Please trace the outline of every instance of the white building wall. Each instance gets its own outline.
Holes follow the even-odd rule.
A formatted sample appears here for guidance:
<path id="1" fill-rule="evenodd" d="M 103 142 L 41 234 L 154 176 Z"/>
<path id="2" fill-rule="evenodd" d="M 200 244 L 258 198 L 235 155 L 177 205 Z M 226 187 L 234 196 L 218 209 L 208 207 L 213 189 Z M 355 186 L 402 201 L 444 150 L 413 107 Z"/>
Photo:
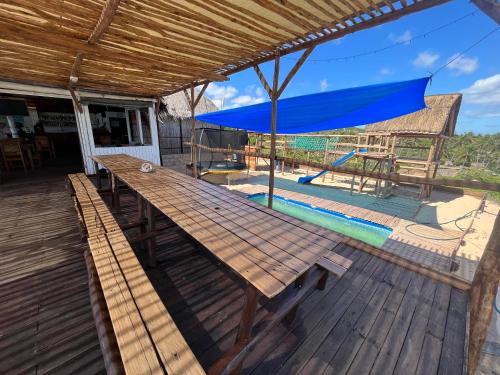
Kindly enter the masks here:
<path id="1" fill-rule="evenodd" d="M 143 146 L 109 147 L 95 147 L 92 130 L 88 105 L 82 105 L 84 112 L 80 113 L 75 107 L 78 131 L 85 170 L 85 174 L 94 174 L 95 170 L 92 156 L 97 155 L 102 155 L 125 154 L 129 155 L 159 164 L 161 163 L 160 159 L 156 118 L 152 103 L 148 107 L 149 120 L 151 128 L 152 144 Z"/>
<path id="2" fill-rule="evenodd" d="M 80 113 L 76 107 L 75 112 L 78 133 L 85 172 L 89 174 L 95 173 L 94 164 L 91 158 L 94 155 L 126 154 L 159 164 L 161 163 L 160 159 L 159 146 L 156 117 L 153 106 L 155 99 L 148 99 L 108 94 L 103 94 L 87 92 L 81 92 L 85 97 L 101 99 L 111 99 L 115 101 L 115 105 L 119 105 L 117 101 L 121 100 L 130 102 L 132 100 L 142 103 L 148 109 L 151 131 L 152 145 L 142 146 L 114 147 L 95 147 L 92 131 L 91 123 L 88 109 L 88 105 L 82 105 L 84 112 Z M 8 82 L 0 80 L 0 93 L 7 93 L 25 96 L 37 96 L 70 99 L 72 98 L 68 90 L 64 89 L 46 87 Z"/>

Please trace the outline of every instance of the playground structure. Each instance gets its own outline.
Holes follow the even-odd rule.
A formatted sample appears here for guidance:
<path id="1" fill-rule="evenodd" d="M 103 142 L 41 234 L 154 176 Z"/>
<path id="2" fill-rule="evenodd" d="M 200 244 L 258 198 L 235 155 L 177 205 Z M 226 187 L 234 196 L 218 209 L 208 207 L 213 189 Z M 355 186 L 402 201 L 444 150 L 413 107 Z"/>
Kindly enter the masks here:
<path id="1" fill-rule="evenodd" d="M 332 182 L 336 173 L 324 170 L 310 177 L 309 172 L 313 170 L 308 166 L 309 162 L 319 162 L 325 165 L 339 166 L 349 164 L 361 167 L 363 171 L 386 173 L 394 172 L 394 159 L 390 144 L 383 144 L 389 139 L 380 135 L 374 136 L 363 133 L 349 135 L 344 134 L 324 135 L 278 135 L 276 148 L 277 156 L 292 158 L 293 162 L 289 166 L 281 162 L 278 167 L 283 175 L 287 169 L 292 175 L 299 169 L 305 170 L 307 176 L 299 178 L 298 183 L 308 183 L 317 178 L 322 177 L 323 182 L 329 172 Z M 255 134 L 249 138 L 255 142 L 249 149 L 264 154 L 268 153 L 270 146 L 269 136 L 265 134 Z M 392 183 L 375 179 L 374 184 L 374 191 L 377 196 L 386 197 L 392 193 Z M 352 175 L 350 189 L 351 194 L 355 189 L 360 193 L 367 185 L 369 177 Z M 248 161 L 249 166 L 258 165 L 259 162 L 257 158 L 254 162 Z"/>
<path id="2" fill-rule="evenodd" d="M 367 172 L 394 173 L 404 176 L 435 178 L 438 168 L 446 139 L 453 136 L 461 101 L 461 94 L 425 96 L 427 108 L 414 113 L 378 123 L 367 125 L 363 131 L 353 134 L 321 134 L 277 135 L 276 144 L 276 155 L 293 159 L 289 166 L 282 162 L 279 166 L 283 175 L 286 169 L 293 173 L 298 169 L 305 169 L 306 176 L 310 176 L 309 162 L 323 163 L 326 167 L 354 151 L 353 157 L 344 164 L 358 167 Z M 392 193 L 392 183 L 353 174 L 350 189 L 351 193 L 356 189 L 361 193 L 370 179 L 375 183 L 375 195 L 385 197 Z M 246 150 L 266 154 L 270 151 L 270 135 L 253 133 L 250 137 L 249 145 Z M 430 185 L 421 185 L 418 194 L 419 199 L 428 198 L 433 190 Z M 258 157 L 247 157 L 247 163 L 252 170 L 258 166 Z M 337 173 L 325 171 L 319 175 L 324 181 L 329 172 L 332 180 Z"/>

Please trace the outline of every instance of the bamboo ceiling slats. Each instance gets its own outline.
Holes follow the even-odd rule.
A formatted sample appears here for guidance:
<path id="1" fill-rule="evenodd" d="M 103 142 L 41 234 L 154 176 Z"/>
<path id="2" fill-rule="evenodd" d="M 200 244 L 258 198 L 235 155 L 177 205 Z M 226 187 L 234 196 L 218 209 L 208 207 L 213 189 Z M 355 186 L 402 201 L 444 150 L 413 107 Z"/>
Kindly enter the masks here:
<path id="1" fill-rule="evenodd" d="M 2 31 L 0 38 L 0 79 L 85 90 L 146 96 L 156 96 L 176 92 L 193 83 L 226 80 L 228 75 L 273 58 L 277 49 L 281 55 L 301 50 L 364 28 L 371 27 L 447 1 L 443 0 L 398 1 L 362 0 L 289 0 L 285 2 L 274 0 L 31 0 L 0 0 L 0 27 Z"/>

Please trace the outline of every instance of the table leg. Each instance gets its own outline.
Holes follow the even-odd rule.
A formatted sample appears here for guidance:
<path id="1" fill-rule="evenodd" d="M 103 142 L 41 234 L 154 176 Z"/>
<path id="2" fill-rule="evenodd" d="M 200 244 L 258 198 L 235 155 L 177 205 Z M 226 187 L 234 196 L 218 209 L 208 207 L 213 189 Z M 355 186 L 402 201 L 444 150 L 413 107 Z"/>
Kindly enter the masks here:
<path id="1" fill-rule="evenodd" d="M 150 267 L 156 267 L 156 239 L 153 235 L 153 237 L 148 238 L 147 242 L 148 244 L 148 262 Z M 147 233 L 150 234 L 154 231 L 155 227 L 155 219 L 152 205 L 148 202 L 146 202 L 146 207 L 147 229 Z"/>
<path id="2" fill-rule="evenodd" d="M 243 347 L 251 338 L 252 329 L 253 327 L 257 311 L 259 294 L 257 290 L 252 286 L 248 284 L 245 294 L 245 301 L 242 312 L 239 326 L 238 331 L 235 342 L 235 346 Z M 243 362 L 235 368 L 230 375 L 238 375 L 241 371 L 243 364 Z"/>
<path id="3" fill-rule="evenodd" d="M 94 161 L 94 167 L 96 172 L 97 182 L 97 188 L 100 189 L 102 188 L 102 183 L 101 176 L 99 172 L 99 167 L 98 163 Z"/>
<path id="4" fill-rule="evenodd" d="M 114 174 L 112 172 L 111 175 L 111 188 L 113 197 L 114 207 L 116 210 L 120 210 L 120 200 L 119 193 L 118 180 Z"/>
<path id="5" fill-rule="evenodd" d="M 236 343 L 239 343 L 243 341 L 247 341 L 251 337 L 251 333 L 257 310 L 258 302 L 258 291 L 252 286 L 248 284 L 245 294 L 245 301 L 244 306 L 242 311 L 240 323 L 236 339 Z"/>
<path id="6" fill-rule="evenodd" d="M 137 193 L 137 200 L 138 218 L 137 222 L 144 222 L 145 215 L 144 210 L 144 201 L 142 197 Z M 140 226 L 141 232 L 142 233 L 146 232 L 145 231 L 145 226 L 143 225 Z"/>
<path id="7" fill-rule="evenodd" d="M 106 170 L 108 180 L 108 184 L 107 188 L 110 189 L 112 185 L 112 177 L 111 177 L 112 175 L 110 171 L 108 170 Z"/>

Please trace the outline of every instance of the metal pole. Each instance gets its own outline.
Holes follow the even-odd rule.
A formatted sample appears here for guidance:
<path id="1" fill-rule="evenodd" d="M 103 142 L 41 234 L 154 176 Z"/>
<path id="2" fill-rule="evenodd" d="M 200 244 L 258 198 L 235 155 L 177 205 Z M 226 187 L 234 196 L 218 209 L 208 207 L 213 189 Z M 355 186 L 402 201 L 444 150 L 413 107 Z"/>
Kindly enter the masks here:
<path id="1" fill-rule="evenodd" d="M 276 123 L 277 111 L 278 89 L 279 67 L 280 59 L 279 52 L 275 52 L 275 63 L 273 80 L 272 95 L 271 100 L 272 104 L 271 123 L 271 139 L 270 162 L 269 187 L 268 200 L 268 207 L 272 208 L 273 201 L 274 183 L 275 155 L 276 157 Z"/>

